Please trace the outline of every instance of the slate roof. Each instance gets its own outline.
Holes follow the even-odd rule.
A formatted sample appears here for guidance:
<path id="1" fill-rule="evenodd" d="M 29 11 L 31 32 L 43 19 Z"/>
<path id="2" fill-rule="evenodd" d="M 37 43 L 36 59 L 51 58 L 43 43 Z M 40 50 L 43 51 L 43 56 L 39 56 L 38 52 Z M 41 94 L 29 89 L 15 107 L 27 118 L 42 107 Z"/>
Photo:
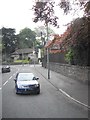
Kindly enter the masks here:
<path id="1" fill-rule="evenodd" d="M 33 53 L 33 49 L 29 48 L 25 48 L 27 49 L 17 49 L 14 53 L 13 51 L 12 55 L 16 55 L 24 53 Z"/>

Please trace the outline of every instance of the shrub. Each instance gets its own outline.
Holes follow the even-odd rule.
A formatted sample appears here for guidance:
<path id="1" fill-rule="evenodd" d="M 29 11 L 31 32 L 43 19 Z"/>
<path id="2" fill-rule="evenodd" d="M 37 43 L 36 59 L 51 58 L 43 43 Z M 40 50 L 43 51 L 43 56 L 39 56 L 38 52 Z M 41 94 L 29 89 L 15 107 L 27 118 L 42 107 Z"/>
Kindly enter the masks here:
<path id="1" fill-rule="evenodd" d="M 27 64 L 31 61 L 29 59 L 29 62 L 26 58 L 25 60 L 15 60 L 14 63 L 22 63 Z"/>
<path id="2" fill-rule="evenodd" d="M 65 56 L 65 60 L 70 64 L 74 64 L 73 63 L 74 51 L 70 48 L 67 52 Z"/>

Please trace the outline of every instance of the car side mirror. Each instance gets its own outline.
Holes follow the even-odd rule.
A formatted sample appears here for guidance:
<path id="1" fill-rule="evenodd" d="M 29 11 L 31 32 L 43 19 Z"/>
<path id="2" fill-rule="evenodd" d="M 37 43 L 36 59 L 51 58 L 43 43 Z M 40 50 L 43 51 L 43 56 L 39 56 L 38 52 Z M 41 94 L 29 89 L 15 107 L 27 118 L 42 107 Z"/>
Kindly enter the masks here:
<path id="1" fill-rule="evenodd" d="M 15 83 L 16 82 L 16 78 L 14 78 Z"/>
<path id="2" fill-rule="evenodd" d="M 38 77 L 34 77 L 33 80 L 38 80 L 39 78 Z"/>
<path id="3" fill-rule="evenodd" d="M 36 77 L 36 81 L 37 80 L 40 78 Z"/>

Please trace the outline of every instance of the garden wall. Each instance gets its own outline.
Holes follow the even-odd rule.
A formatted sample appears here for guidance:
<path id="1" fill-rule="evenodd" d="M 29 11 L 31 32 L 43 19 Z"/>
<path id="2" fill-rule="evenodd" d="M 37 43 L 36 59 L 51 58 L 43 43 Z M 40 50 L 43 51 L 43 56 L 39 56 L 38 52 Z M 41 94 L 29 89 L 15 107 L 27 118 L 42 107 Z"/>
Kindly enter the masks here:
<path id="1" fill-rule="evenodd" d="M 61 74 L 65 76 L 69 77 L 76 80 L 80 80 L 82 82 L 86 83 L 90 83 L 90 67 L 86 67 L 71 65 L 66 64 L 54 63 L 50 63 L 50 68 L 51 70 Z M 43 66 L 46 67 L 46 66 L 47 65 Z"/>

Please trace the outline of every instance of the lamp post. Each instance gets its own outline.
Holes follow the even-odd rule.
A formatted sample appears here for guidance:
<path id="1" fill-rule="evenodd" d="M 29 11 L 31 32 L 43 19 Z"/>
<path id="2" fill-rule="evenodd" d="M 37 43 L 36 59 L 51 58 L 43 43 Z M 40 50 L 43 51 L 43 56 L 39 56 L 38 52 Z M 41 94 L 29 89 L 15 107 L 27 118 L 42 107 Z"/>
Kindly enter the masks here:
<path id="1" fill-rule="evenodd" d="M 49 48 L 47 48 L 47 63 L 48 75 L 48 79 L 50 79 L 50 68 L 49 55 Z M 46 23 L 47 31 L 47 42 L 48 40 L 48 22 Z"/>
<path id="2" fill-rule="evenodd" d="M 22 51 L 22 65 L 24 65 L 23 62 L 23 48 Z"/>
<path id="3" fill-rule="evenodd" d="M 33 57 L 34 62 L 33 60 L 34 64 L 34 68 L 35 66 L 35 46 L 33 41 L 33 53 L 34 59 Z"/>

